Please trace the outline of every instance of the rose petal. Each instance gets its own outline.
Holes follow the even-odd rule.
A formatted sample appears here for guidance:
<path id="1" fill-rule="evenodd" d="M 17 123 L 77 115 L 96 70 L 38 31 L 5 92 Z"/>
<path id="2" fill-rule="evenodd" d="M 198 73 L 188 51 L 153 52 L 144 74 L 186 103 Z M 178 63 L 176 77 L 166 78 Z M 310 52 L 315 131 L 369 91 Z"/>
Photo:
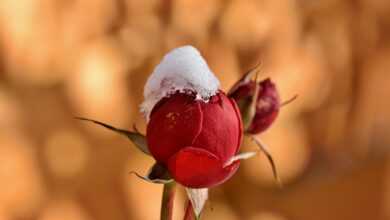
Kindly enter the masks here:
<path id="1" fill-rule="evenodd" d="M 200 148 L 190 147 L 185 147 L 169 159 L 168 164 L 168 168 L 172 177 L 178 182 L 187 187 L 194 188 L 207 188 L 218 185 L 222 183 L 228 179 L 235 173 L 239 166 L 239 161 L 237 161 L 228 166 L 223 167 L 223 162 L 216 156 L 212 153 L 206 150 Z"/>
<path id="2" fill-rule="evenodd" d="M 275 120 L 278 114 L 280 107 L 280 100 L 278 92 L 274 83 L 268 78 L 262 81 L 257 85 L 261 85 L 261 91 L 257 99 L 256 108 L 256 114 L 252 121 L 251 125 L 248 127 L 247 131 L 252 134 L 257 134 L 262 132 L 268 129 Z"/>
<path id="3" fill-rule="evenodd" d="M 240 125 L 238 132 L 238 136 L 239 136 L 238 140 L 238 144 L 236 149 L 235 154 L 239 151 L 241 144 L 243 140 L 243 123 L 239 107 L 238 106 L 234 99 L 230 98 L 229 99 L 233 106 L 236 114 L 236 116 L 239 120 L 239 127 Z"/>
<path id="4" fill-rule="evenodd" d="M 221 90 L 217 95 L 213 96 L 211 100 L 207 103 L 201 103 L 201 106 L 203 114 L 203 128 L 199 135 L 191 146 L 198 146 L 207 150 L 218 156 L 222 161 L 226 161 L 236 153 L 241 143 L 241 133 L 242 133 L 240 117 L 237 113 L 234 105 L 227 96 L 226 97 Z"/>
<path id="5" fill-rule="evenodd" d="M 158 162 L 165 163 L 169 158 L 172 155 L 185 146 L 190 146 L 194 140 L 200 133 L 202 124 L 202 114 L 199 102 L 194 100 L 194 97 L 183 94 L 174 94 L 169 99 L 163 100 L 161 105 L 157 104 L 156 108 L 159 108 L 153 110 L 150 121 L 147 128 L 147 140 L 149 149 L 151 153 Z"/>

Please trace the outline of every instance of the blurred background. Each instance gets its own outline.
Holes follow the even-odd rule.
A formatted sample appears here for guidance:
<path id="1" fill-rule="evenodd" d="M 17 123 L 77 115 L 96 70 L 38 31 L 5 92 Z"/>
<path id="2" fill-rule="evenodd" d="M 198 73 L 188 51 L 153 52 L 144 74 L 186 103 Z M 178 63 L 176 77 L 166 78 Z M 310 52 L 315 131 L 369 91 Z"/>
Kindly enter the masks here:
<path id="1" fill-rule="evenodd" d="M 74 120 L 72 116 L 82 116 L 106 122 L 115 126 L 130 129 L 134 123 L 144 132 L 145 123 L 138 107 L 143 98 L 143 86 L 149 74 L 167 51 L 178 46 L 189 44 L 196 46 L 202 53 L 226 90 L 245 72 L 260 61 L 262 65 L 261 78 L 272 77 L 277 84 L 283 100 L 299 95 L 297 100 L 282 109 L 280 116 L 271 128 L 259 136 L 268 146 L 274 157 L 284 184 L 282 190 L 275 186 L 269 165 L 262 154 L 243 162 L 237 174 L 225 184 L 212 190 L 202 219 L 247 220 L 373 220 L 390 219 L 390 169 L 388 150 L 390 143 L 390 28 L 390 2 L 386 0 L 228 0 L 145 0 L 0 0 L 0 220 L 151 220 L 158 219 L 162 187 L 144 182 L 129 174 L 130 170 L 145 173 L 153 163 L 152 159 L 142 154 L 126 139 L 100 127 Z M 181 219 L 184 211 L 184 195 L 182 189 L 178 189 L 174 219 Z M 252 143 L 246 142 L 243 150 L 255 149 Z"/>

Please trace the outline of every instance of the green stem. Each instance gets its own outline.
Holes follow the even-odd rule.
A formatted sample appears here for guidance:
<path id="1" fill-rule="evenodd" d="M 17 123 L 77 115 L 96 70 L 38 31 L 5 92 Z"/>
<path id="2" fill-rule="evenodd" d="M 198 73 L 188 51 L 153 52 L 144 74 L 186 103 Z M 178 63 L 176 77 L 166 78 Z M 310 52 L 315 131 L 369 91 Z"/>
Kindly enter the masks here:
<path id="1" fill-rule="evenodd" d="M 172 220 L 173 214 L 173 209 L 175 190 L 175 182 L 173 181 L 164 185 L 162 198 L 161 213 L 160 220 Z"/>

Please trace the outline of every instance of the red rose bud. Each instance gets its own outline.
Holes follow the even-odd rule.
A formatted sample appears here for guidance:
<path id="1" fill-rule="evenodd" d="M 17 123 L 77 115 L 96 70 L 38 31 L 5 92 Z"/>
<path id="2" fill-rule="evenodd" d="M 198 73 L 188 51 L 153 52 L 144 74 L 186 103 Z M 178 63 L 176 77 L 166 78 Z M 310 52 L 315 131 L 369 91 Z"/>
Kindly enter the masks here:
<path id="1" fill-rule="evenodd" d="M 149 122 L 147 126 L 147 141 L 149 150 L 154 158 L 160 163 L 167 167 L 172 177 L 178 182 L 187 187 L 196 188 L 202 188 L 215 186 L 221 184 L 232 176 L 240 165 L 238 160 L 231 163 L 226 163 L 238 152 L 242 139 L 242 135 L 243 129 L 239 110 L 235 102 L 226 96 L 222 91 L 218 91 L 216 95 L 212 96 L 208 102 L 197 100 L 195 95 L 186 94 L 177 92 L 169 97 L 161 100 L 155 105 L 151 113 Z"/>
<path id="2" fill-rule="evenodd" d="M 268 78 L 258 83 L 259 89 L 257 99 L 255 107 L 255 114 L 250 118 L 248 126 L 245 126 L 248 133 L 253 134 L 257 134 L 262 132 L 269 128 L 276 118 L 279 112 L 280 106 L 280 100 L 279 95 L 274 83 Z M 250 80 L 240 84 L 230 93 L 229 97 L 233 98 L 238 104 L 242 113 L 247 112 L 245 108 L 250 108 L 253 96 L 255 98 L 256 84 L 254 80 Z"/>

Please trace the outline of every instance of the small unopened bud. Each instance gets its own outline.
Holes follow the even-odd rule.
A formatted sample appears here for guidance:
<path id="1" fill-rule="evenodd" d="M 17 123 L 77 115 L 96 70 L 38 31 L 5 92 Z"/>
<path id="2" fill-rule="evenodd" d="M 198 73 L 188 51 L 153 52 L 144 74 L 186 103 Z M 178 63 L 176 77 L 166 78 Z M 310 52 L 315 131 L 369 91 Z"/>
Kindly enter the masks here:
<path id="1" fill-rule="evenodd" d="M 250 116 L 250 120 L 246 121 L 248 124 L 243 126 L 246 128 L 246 132 L 252 134 L 257 134 L 262 132 L 269 128 L 276 118 L 278 114 L 281 105 L 279 95 L 275 85 L 269 78 L 268 78 L 258 83 L 258 90 L 257 99 L 255 105 L 250 105 L 254 100 L 252 99 L 256 97 L 256 83 L 253 79 L 242 83 L 237 86 L 234 91 L 231 92 L 229 96 L 234 99 L 237 103 L 240 109 L 242 114 L 250 111 L 245 110 L 248 108 L 255 107 L 255 115 Z M 249 118 L 244 115 L 243 118 Z"/>

